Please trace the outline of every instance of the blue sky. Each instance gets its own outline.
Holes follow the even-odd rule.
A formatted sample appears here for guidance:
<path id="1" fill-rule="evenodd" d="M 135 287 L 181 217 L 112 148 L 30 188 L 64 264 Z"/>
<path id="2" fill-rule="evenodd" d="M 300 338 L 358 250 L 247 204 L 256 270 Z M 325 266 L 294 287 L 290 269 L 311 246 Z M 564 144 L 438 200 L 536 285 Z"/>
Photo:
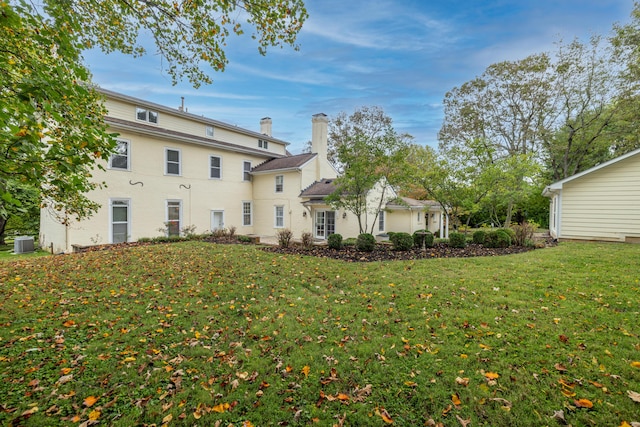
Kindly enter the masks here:
<path id="1" fill-rule="evenodd" d="M 349 113 L 362 106 L 379 106 L 393 119 L 395 130 L 413 135 L 417 143 L 437 146 L 437 135 L 443 120 L 442 101 L 447 91 L 479 75 L 491 64 L 506 60 L 517 60 L 533 53 L 552 51 L 557 40 L 570 41 L 576 37 L 585 41 L 592 34 L 610 35 L 613 23 L 628 23 L 633 4 L 631 0 L 321 0 L 306 0 L 309 16 L 298 38 L 300 50 L 273 48 L 263 58 L 248 35 L 231 39 L 226 52 L 230 63 L 223 73 L 211 71 L 214 83 L 194 90 L 187 81 L 173 87 L 160 58 L 152 49 L 144 58 L 133 58 L 118 54 L 105 55 L 98 51 L 85 52 L 85 60 L 97 84 L 105 88 L 172 107 L 178 107 L 182 95 L 189 112 L 258 131 L 260 118 L 271 117 L 273 121 L 273 136 L 291 143 L 289 150 L 296 155 L 311 138 L 311 115 L 322 112 L 332 117 L 343 111 Z"/>

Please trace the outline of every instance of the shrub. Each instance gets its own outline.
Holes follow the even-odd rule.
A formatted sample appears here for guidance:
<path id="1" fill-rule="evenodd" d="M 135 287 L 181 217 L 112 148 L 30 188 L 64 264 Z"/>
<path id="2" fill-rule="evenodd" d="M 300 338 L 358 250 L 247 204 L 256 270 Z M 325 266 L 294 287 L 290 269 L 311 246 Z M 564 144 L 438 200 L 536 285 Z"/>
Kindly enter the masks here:
<path id="1" fill-rule="evenodd" d="M 513 240 L 513 244 L 520 246 L 527 246 L 526 242 L 529 240 L 533 241 L 533 236 L 537 228 L 537 224 L 533 222 L 529 221 L 530 222 L 523 222 L 520 224 L 512 225 L 512 229 L 516 237 Z"/>
<path id="2" fill-rule="evenodd" d="M 153 241 L 152 240 L 152 239 L 148 237 L 142 237 L 137 240 L 137 242 L 141 243 L 145 243 Z"/>
<path id="3" fill-rule="evenodd" d="M 303 232 L 301 236 L 301 243 L 304 248 L 309 249 L 313 246 L 313 236 L 311 232 Z"/>
<path id="4" fill-rule="evenodd" d="M 214 238 L 219 238 L 226 237 L 228 233 L 226 228 L 218 228 L 220 229 L 213 230 L 211 234 Z"/>
<path id="5" fill-rule="evenodd" d="M 451 247 L 458 248 L 462 248 L 466 247 L 466 236 L 462 233 L 457 232 L 453 232 L 449 234 L 449 244 Z"/>
<path id="6" fill-rule="evenodd" d="M 332 249 L 338 250 L 341 249 L 342 245 L 342 235 L 340 234 L 335 233 L 328 236 L 328 247 Z"/>
<path id="7" fill-rule="evenodd" d="M 357 239 L 355 238 L 348 238 L 344 240 L 343 239 L 342 244 L 344 246 L 355 246 L 357 241 Z"/>
<path id="8" fill-rule="evenodd" d="M 238 239 L 239 242 L 245 243 L 249 243 L 252 241 L 251 237 L 243 235 L 238 235 L 237 239 Z"/>
<path id="9" fill-rule="evenodd" d="M 429 248 L 434 246 L 434 239 L 435 238 L 434 234 L 428 231 L 427 232 L 424 237 L 425 241 L 424 239 L 425 247 Z"/>
<path id="10" fill-rule="evenodd" d="M 358 236 L 356 242 L 356 248 L 358 251 L 369 252 L 373 251 L 375 247 L 376 242 L 375 238 L 372 234 L 368 233 L 363 233 Z"/>
<path id="11" fill-rule="evenodd" d="M 280 230 L 277 233 L 277 237 L 279 246 L 283 248 L 288 248 L 290 245 L 293 235 L 293 234 L 290 229 L 285 228 Z"/>
<path id="12" fill-rule="evenodd" d="M 393 236 L 397 234 L 396 232 L 392 232 L 390 231 L 386 233 L 390 241 L 392 241 L 393 240 Z"/>
<path id="13" fill-rule="evenodd" d="M 394 233 L 393 237 L 391 240 L 394 249 L 400 251 L 407 251 L 411 249 L 414 244 L 414 240 L 413 236 L 408 233 L 402 232 L 398 233 Z"/>
<path id="14" fill-rule="evenodd" d="M 413 239 L 414 245 L 418 248 L 423 248 L 425 244 L 425 236 L 426 230 L 422 229 L 423 230 L 416 230 L 413 234 Z"/>
<path id="15" fill-rule="evenodd" d="M 497 229 L 487 233 L 485 242 L 485 246 L 491 248 L 502 248 L 507 247 L 511 245 L 511 238 L 508 232 L 503 229 Z"/>
<path id="16" fill-rule="evenodd" d="M 487 232 L 483 230 L 478 230 L 473 233 L 472 238 L 473 243 L 478 244 L 484 245 L 485 244 Z"/>
<path id="17" fill-rule="evenodd" d="M 510 228 L 503 228 L 499 229 L 502 230 L 506 232 L 509 236 L 511 240 L 512 244 L 515 240 L 516 236 L 514 230 Z"/>
<path id="18" fill-rule="evenodd" d="M 236 226 L 230 226 L 228 229 L 228 233 L 229 237 L 234 237 L 237 229 Z"/>

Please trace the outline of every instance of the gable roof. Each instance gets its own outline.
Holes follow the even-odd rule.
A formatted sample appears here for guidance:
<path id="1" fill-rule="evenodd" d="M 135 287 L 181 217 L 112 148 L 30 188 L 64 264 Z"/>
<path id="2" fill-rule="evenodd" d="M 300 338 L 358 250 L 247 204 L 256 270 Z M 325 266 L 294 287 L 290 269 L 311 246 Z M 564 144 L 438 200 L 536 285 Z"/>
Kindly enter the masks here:
<path id="1" fill-rule="evenodd" d="M 398 197 L 398 198 L 391 200 L 387 202 L 386 207 L 390 209 L 419 209 L 428 208 L 432 207 L 439 206 L 438 202 L 431 200 L 419 200 L 411 198 L 405 197 Z"/>
<path id="2" fill-rule="evenodd" d="M 300 193 L 299 197 L 316 198 L 326 197 L 335 191 L 336 189 L 334 182 L 335 179 L 321 179 L 320 181 L 316 181 L 309 186 Z"/>
<path id="3" fill-rule="evenodd" d="M 317 155 L 313 153 L 304 153 L 304 154 L 282 157 L 268 160 L 252 168 L 251 173 L 265 173 L 279 171 L 283 171 L 300 169 Z"/>
<path id="4" fill-rule="evenodd" d="M 547 186 L 543 191 L 542 195 L 549 197 L 551 194 L 556 193 L 560 190 L 562 190 L 564 184 L 580 178 L 584 176 L 592 173 L 612 165 L 626 159 L 634 156 L 640 154 L 640 148 L 620 156 L 608 161 L 602 163 L 584 171 L 571 176 L 559 181 L 553 183 Z"/>

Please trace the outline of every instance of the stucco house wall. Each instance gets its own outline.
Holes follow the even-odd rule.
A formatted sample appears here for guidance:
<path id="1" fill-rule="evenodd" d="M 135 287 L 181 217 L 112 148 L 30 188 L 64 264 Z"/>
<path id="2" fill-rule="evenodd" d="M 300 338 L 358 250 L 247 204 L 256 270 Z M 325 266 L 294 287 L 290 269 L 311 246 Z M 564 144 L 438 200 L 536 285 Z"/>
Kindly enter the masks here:
<path id="1" fill-rule="evenodd" d="M 552 184 L 546 188 L 543 194 L 550 198 L 550 232 L 552 237 L 564 240 L 636 241 L 640 241 L 640 150 L 636 150 L 576 175 Z"/>

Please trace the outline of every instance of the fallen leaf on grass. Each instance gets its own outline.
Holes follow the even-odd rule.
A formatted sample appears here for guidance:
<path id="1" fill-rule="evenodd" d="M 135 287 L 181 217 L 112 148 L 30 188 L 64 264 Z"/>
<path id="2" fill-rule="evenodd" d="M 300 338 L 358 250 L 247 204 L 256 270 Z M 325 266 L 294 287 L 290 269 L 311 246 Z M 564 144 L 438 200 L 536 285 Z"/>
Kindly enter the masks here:
<path id="1" fill-rule="evenodd" d="M 468 386 L 469 382 L 469 378 L 466 378 L 456 377 L 455 382 L 459 385 Z"/>
<path id="2" fill-rule="evenodd" d="M 639 402 L 640 404 L 640 393 L 629 390 L 627 390 L 627 395 L 628 393 L 629 398 L 635 402 Z"/>
<path id="3" fill-rule="evenodd" d="M 379 414 L 385 423 L 389 424 L 393 424 L 394 422 L 389 413 L 383 408 L 379 408 Z"/>
<path id="4" fill-rule="evenodd" d="M 501 376 L 497 373 L 493 372 L 486 372 L 484 375 L 486 378 L 491 380 L 499 378 Z"/>
<path id="5" fill-rule="evenodd" d="M 166 424 L 172 421 L 173 417 L 173 415 L 171 414 L 169 414 L 163 418 L 162 423 L 165 424 Z"/>
<path id="6" fill-rule="evenodd" d="M 458 420 L 463 427 L 464 427 L 468 426 L 471 422 L 471 418 L 467 420 L 466 420 L 462 418 L 458 415 L 456 415 L 457 420 Z"/>
<path id="7" fill-rule="evenodd" d="M 640 361 L 634 361 L 629 364 L 633 367 L 638 368 L 640 368 Z"/>
<path id="8" fill-rule="evenodd" d="M 462 403 L 458 395 L 459 394 L 453 394 L 451 398 L 451 399 L 453 403 L 456 407 L 460 406 Z"/>
<path id="9" fill-rule="evenodd" d="M 307 365 L 305 365 L 302 369 L 302 371 L 301 372 L 306 376 L 304 377 L 308 377 L 308 375 L 310 371 L 310 367 Z"/>
<path id="10" fill-rule="evenodd" d="M 574 401 L 575 405 L 580 408 L 585 408 L 589 409 L 593 407 L 593 403 L 590 400 L 586 399 L 580 399 Z"/>
<path id="11" fill-rule="evenodd" d="M 96 403 L 98 399 L 99 398 L 93 397 L 95 396 L 90 396 L 86 398 L 85 398 L 83 402 L 83 403 L 86 407 L 90 407 Z"/>

